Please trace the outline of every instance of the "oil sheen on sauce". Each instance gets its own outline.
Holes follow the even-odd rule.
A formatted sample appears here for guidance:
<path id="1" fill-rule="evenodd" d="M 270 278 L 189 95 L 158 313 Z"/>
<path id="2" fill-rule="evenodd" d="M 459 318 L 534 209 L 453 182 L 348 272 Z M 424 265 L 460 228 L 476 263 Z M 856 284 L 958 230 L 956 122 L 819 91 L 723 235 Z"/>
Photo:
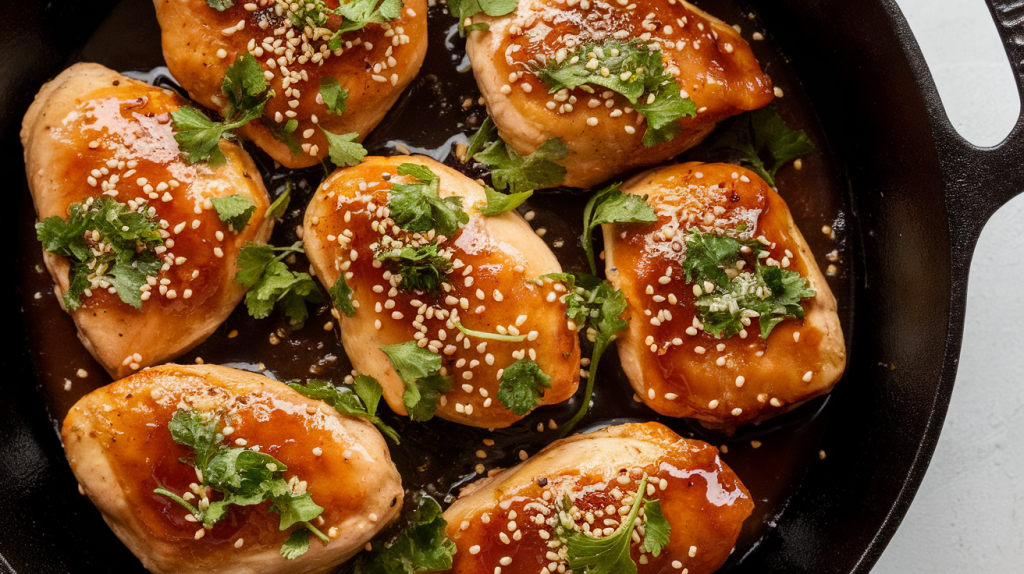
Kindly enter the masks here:
<path id="1" fill-rule="evenodd" d="M 604 354 L 592 410 L 578 427 L 582 431 L 630 421 L 657 420 L 684 436 L 700 439 L 722 448 L 722 457 L 750 490 L 755 506 L 722 573 L 741 562 L 778 518 L 809 467 L 819 461 L 820 436 L 829 412 L 829 396 L 817 398 L 789 413 L 758 425 L 747 425 L 728 438 L 686 420 L 661 417 L 636 400 L 614 353 Z M 764 32 L 755 15 L 730 0 L 700 0 L 694 4 L 731 24 L 738 24 L 766 72 L 785 95 L 772 104 L 792 128 L 806 130 L 817 150 L 802 159 L 802 170 L 788 165 L 777 174 L 777 186 L 807 240 L 836 297 L 847 341 L 851 340 L 853 271 L 846 225 L 849 204 L 839 172 L 806 94 L 786 61 L 769 40 L 752 40 L 754 32 Z M 364 144 L 371 155 L 426 154 L 475 178 L 485 174 L 479 166 L 463 165 L 454 155 L 455 144 L 466 142 L 486 115 L 454 22 L 444 6 L 434 6 L 428 15 L 429 47 L 420 74 Z M 426 491 L 447 506 L 462 487 L 493 469 L 517 465 L 523 452 L 530 456 L 558 437 L 551 423 L 570 419 L 582 398 L 582 386 L 574 399 L 560 405 L 539 408 L 518 424 L 496 431 L 466 427 L 436 418 L 426 423 L 413 423 L 382 408 L 383 418 L 402 435 L 401 446 L 389 445 L 407 492 Z M 111 381 L 77 339 L 72 320 L 59 308 L 33 227 L 36 218 L 24 183 L 20 216 L 20 291 L 37 383 L 56 429 L 77 399 Z M 318 378 L 338 382 L 352 370 L 335 330 L 326 328 L 333 320 L 327 306 L 313 310 L 305 328 L 292 332 L 279 314 L 258 322 L 248 316 L 243 304 L 202 344 L 176 361 L 183 364 L 204 362 L 242 368 L 284 381 Z M 158 25 L 148 0 L 124 0 L 71 61 L 91 61 L 165 87 L 174 87 L 163 66 Z M 579 240 L 587 195 L 578 191 L 545 190 L 537 193 L 518 209 L 527 214 L 567 271 L 582 272 L 588 267 Z M 277 167 L 269 157 L 247 143 L 273 197 L 278 195 L 288 179 L 294 181 L 292 207 L 276 228 L 271 243 L 285 246 L 297 241 L 304 207 L 326 172 L 320 166 L 296 171 Z M 708 151 L 699 145 L 678 160 L 714 161 Z M 116 569 L 123 572 L 143 571 L 130 560 Z M 301 259 L 294 268 L 305 269 L 308 263 Z M 401 520 L 384 534 L 404 526 Z"/>

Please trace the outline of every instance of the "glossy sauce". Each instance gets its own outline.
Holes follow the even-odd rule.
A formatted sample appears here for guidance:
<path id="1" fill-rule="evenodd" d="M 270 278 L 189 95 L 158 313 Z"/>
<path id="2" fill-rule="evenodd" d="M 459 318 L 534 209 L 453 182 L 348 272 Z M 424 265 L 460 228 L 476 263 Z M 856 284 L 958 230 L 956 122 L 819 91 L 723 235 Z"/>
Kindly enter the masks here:
<path id="1" fill-rule="evenodd" d="M 797 410 L 756 426 L 743 427 L 729 439 L 684 420 L 661 417 L 635 400 L 613 351 L 602 359 L 593 406 L 580 431 L 629 420 L 657 420 L 684 434 L 729 447 L 721 456 L 749 488 L 755 507 L 723 572 L 746 555 L 783 512 L 789 495 L 796 489 L 808 466 L 819 461 L 820 434 L 827 417 L 829 397 L 818 398 Z M 823 271 L 832 261 L 825 256 L 836 250 L 836 275 L 828 275 L 848 342 L 852 328 L 851 283 L 854 274 L 850 254 L 846 189 L 808 99 L 785 59 L 769 41 L 753 41 L 750 46 L 772 80 L 786 95 L 773 104 L 791 127 L 806 130 L 818 149 L 803 159 L 803 170 L 787 166 L 778 172 L 777 183 Z M 454 145 L 473 132 L 486 113 L 476 100 L 480 96 L 466 62 L 453 19 L 439 6 L 429 16 L 430 47 L 421 73 L 365 143 L 371 154 L 394 155 L 396 143 L 433 157 L 476 178 L 485 172 L 476 165 L 462 165 L 453 154 Z M 521 451 L 532 455 L 558 436 L 547 423 L 571 418 L 580 397 L 566 404 L 542 408 L 511 428 L 489 432 L 436 419 L 424 424 L 409 422 L 382 409 L 384 419 L 402 434 L 402 446 L 389 445 L 406 489 L 423 489 L 448 504 L 461 487 L 481 477 L 474 468 L 481 464 L 483 472 L 516 464 Z M 72 320 L 59 309 L 32 227 L 35 218 L 30 201 L 22 201 L 19 274 L 25 319 L 39 387 L 57 427 L 75 400 L 110 381 L 77 340 Z M 327 378 L 339 383 L 351 368 L 335 332 L 322 329 L 332 319 L 326 306 L 313 313 L 305 329 L 290 333 L 279 314 L 260 322 L 249 318 L 241 305 L 205 343 L 178 360 L 183 363 L 202 361 L 251 369 L 281 380 Z M 158 29 L 149 1 L 127 0 L 82 50 L 81 57 L 123 70 L 148 70 L 135 76 L 170 86 L 162 70 L 147 71 L 162 64 Z M 546 229 L 545 238 L 566 271 L 583 272 L 587 266 L 577 239 L 582 231 L 582 209 L 588 196 L 578 193 L 539 192 L 518 209 L 522 213 L 534 212 L 533 227 Z M 325 173 L 320 167 L 298 172 L 277 169 L 268 157 L 248 144 L 274 197 L 289 178 L 298 182 L 289 214 L 276 229 L 271 243 L 285 246 L 297 240 L 295 229 L 301 225 L 302 208 Z M 730 0 L 701 0 L 697 5 L 729 23 L 739 23 L 747 40 L 754 30 L 765 32 L 751 13 Z M 149 43 L 126 45 L 119 31 L 127 27 L 149 29 Z M 681 159 L 709 161 L 719 159 L 699 146 Z M 835 236 L 818 231 L 828 224 Z M 141 567 L 128 562 L 122 571 Z M 484 446 L 483 439 L 495 440 L 494 446 Z M 485 458 L 476 457 L 477 450 L 485 450 Z M 753 449 L 752 439 L 763 444 Z M 306 268 L 301 257 L 297 269 Z"/>

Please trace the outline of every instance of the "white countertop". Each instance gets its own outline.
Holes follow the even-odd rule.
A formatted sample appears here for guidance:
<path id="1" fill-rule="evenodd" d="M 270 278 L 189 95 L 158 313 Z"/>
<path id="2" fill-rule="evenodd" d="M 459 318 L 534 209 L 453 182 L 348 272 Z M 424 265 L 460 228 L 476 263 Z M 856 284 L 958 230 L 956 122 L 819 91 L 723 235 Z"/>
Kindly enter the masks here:
<path id="1" fill-rule="evenodd" d="M 957 379 L 945 425 L 929 470 L 907 516 L 875 568 L 875 574 L 969 572 L 994 573 L 1024 572 L 1024 449 L 1020 448 L 1024 433 L 1024 277 L 1024 252 L 1016 227 L 1024 217 L 1024 196 L 1018 196 L 991 218 L 982 235 L 971 267 L 963 348 Z M 919 40 L 951 120 L 964 137 L 980 146 L 996 146 L 1007 134 L 1018 116 L 1020 104 L 1011 72 L 984 0 L 896 0 Z"/>

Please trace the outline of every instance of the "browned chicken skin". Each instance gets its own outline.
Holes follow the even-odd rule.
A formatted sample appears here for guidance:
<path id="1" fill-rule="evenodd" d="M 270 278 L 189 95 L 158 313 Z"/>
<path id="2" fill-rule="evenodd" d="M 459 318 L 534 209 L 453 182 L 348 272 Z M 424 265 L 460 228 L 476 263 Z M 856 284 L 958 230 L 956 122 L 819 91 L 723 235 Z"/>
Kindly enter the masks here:
<path id="1" fill-rule="evenodd" d="M 657 164 L 696 145 L 713 130 L 717 122 L 741 112 L 761 108 L 774 98 L 770 79 L 762 71 L 747 44 L 733 28 L 688 3 L 674 0 L 636 0 L 627 5 L 600 1 L 559 3 L 552 0 L 520 0 L 517 10 L 508 16 L 493 19 L 479 14 L 474 21 L 487 22 L 491 30 L 470 32 L 466 47 L 478 83 L 502 139 L 520 154 L 530 153 L 549 138 L 560 138 L 569 146 L 569 155 L 558 162 L 568 167 L 564 185 L 587 188 L 633 168 Z M 682 130 L 672 141 L 648 148 L 641 143 L 646 124 L 622 97 L 597 86 L 593 96 L 579 88 L 570 92 L 552 94 L 533 71 L 544 62 L 564 59 L 567 53 L 588 42 L 600 43 L 614 38 L 625 42 L 637 38 L 661 46 L 664 65 L 697 106 L 697 117 L 680 119 Z"/>
<path id="2" fill-rule="evenodd" d="M 320 280 L 329 289 L 344 272 L 356 308 L 353 318 L 338 314 L 343 344 L 357 371 L 376 377 L 383 387 L 385 400 L 396 413 L 408 414 L 401 397 L 406 388 L 379 347 L 419 340 L 425 349 L 444 357 L 444 373 L 455 377 L 452 390 L 440 398 L 437 416 L 481 428 L 503 428 L 522 418 L 505 408 L 496 398 L 501 370 L 521 358 L 533 359 L 551 380 L 539 405 L 560 403 L 576 392 L 579 376 L 580 354 L 577 334 L 568 327 L 563 303 L 557 298 L 564 290 L 562 283 L 534 283 L 538 276 L 562 271 L 551 251 L 515 210 L 484 218 L 477 210 L 485 205 L 484 188 L 463 175 L 427 157 L 370 157 L 358 166 L 333 172 L 321 185 L 306 211 L 303 237 L 307 254 Z M 394 175 L 402 163 L 425 165 L 440 178 L 440 197 L 460 196 L 470 220 L 454 237 L 440 243 L 451 250 L 454 267 L 444 282 L 447 287 L 436 295 L 400 290 L 390 268 L 374 258 L 373 246 L 381 243 L 385 235 L 409 242 L 414 235 L 398 229 L 386 214 L 391 184 L 382 176 L 389 173 L 392 182 L 414 182 L 412 178 Z M 526 336 L 521 342 L 487 340 L 463 335 L 454 324 L 456 318 L 466 329 Z"/>
<path id="3" fill-rule="evenodd" d="M 64 422 L 62 434 L 68 459 L 84 493 L 95 503 L 112 529 L 152 573 L 293 573 L 321 571 L 352 556 L 400 511 L 404 492 L 383 437 L 368 423 L 341 415 L 321 402 L 306 398 L 282 384 L 262 376 L 225 367 L 167 365 L 146 370 L 91 393 L 73 407 Z M 197 481 L 196 469 L 178 460 L 194 456 L 190 448 L 173 442 L 168 424 L 175 412 L 181 409 L 221 415 L 230 447 L 258 448 L 288 466 L 284 478 L 305 481 L 305 489 L 324 510 L 316 526 L 332 539 L 328 546 L 311 537 L 308 553 L 289 562 L 279 552 L 291 531 L 279 531 L 279 515 L 268 512 L 270 501 L 254 506 L 231 506 L 228 515 L 209 530 L 185 518 L 191 514 L 169 498 L 152 492 L 158 487 L 182 495 Z M 221 495 L 208 491 L 212 501 Z"/>
<path id="4" fill-rule="evenodd" d="M 644 473 L 649 477 L 644 500 L 660 500 L 662 513 L 671 526 L 669 543 L 657 557 L 643 551 L 634 540 L 630 552 L 640 574 L 671 573 L 705 574 L 715 571 L 729 557 L 742 525 L 754 508 L 749 493 L 731 469 L 719 459 L 717 449 L 703 442 L 681 438 L 663 425 L 652 423 L 622 425 L 557 441 L 524 463 L 468 486 L 444 515 L 448 523 L 447 532 L 457 545 L 453 574 L 493 573 L 516 574 L 554 573 L 567 566 L 564 545 L 554 543 L 558 537 L 555 531 L 565 495 L 573 502 L 572 521 L 587 533 L 601 527 L 605 536 L 613 533 L 633 502 Z"/>
<path id="5" fill-rule="evenodd" d="M 331 51 L 327 42 L 341 23 L 340 17 L 331 16 L 326 28 L 293 28 L 287 1 L 269 0 L 237 1 L 222 13 L 207 5 L 206 0 L 153 0 L 161 27 L 164 56 L 171 73 L 196 101 L 209 108 L 220 111 L 226 102 L 221 87 L 226 68 L 241 54 L 251 53 L 261 65 L 276 96 L 265 107 L 263 121 L 252 121 L 239 131 L 287 168 L 300 168 L 317 164 L 328 155 L 327 139 L 319 128 L 338 134 L 357 132 L 362 140 L 381 120 L 415 76 L 426 54 L 426 0 L 406 0 L 398 19 L 343 34 L 341 49 Z M 349 92 L 344 115 L 330 114 L 319 93 L 321 78 L 333 77 Z M 276 139 L 267 125 L 282 128 L 292 118 L 299 123 L 292 135 L 302 149 L 295 155 L 284 142 Z M 327 0 L 327 7 L 338 7 L 338 0 Z"/>
<path id="6" fill-rule="evenodd" d="M 836 310 L 836 301 L 782 198 L 754 173 L 734 165 L 689 163 L 648 171 L 626 182 L 621 191 L 645 196 L 659 217 L 654 224 L 604 224 L 606 274 L 613 285 L 623 291 L 628 302 L 629 327 L 616 344 L 624 370 L 637 394 L 651 409 L 668 416 L 697 418 L 707 426 L 729 428 L 777 415 L 809 399 L 828 392 L 843 374 L 846 359 L 844 339 Z M 705 233 L 725 233 L 742 240 L 764 238 L 767 265 L 777 264 L 806 278 L 816 296 L 802 301 L 805 319 L 785 319 L 763 340 L 757 318 L 752 318 L 746 329 L 734 337 L 718 339 L 703 330 L 695 311 L 693 285 L 686 282 L 682 269 L 687 232 L 695 226 Z"/>
<path id="7" fill-rule="evenodd" d="M 228 162 L 212 170 L 207 164 L 188 165 L 180 156 L 169 114 L 186 102 L 172 92 L 135 81 L 95 64 L 76 64 L 42 88 L 25 117 L 21 137 L 25 151 L 26 170 L 38 219 L 54 216 L 67 218 L 70 204 L 107 196 L 128 205 L 149 205 L 160 222 L 165 243 L 159 255 L 166 265 L 151 281 L 140 310 L 129 305 L 101 284 L 93 287 L 80 308 L 71 312 L 83 344 L 114 379 L 178 356 L 204 340 L 231 313 L 246 291 L 234 281 L 237 251 L 248 241 L 264 243 L 271 233 L 273 221 L 264 217 L 270 201 L 257 169 L 242 148 L 223 140 L 219 143 Z M 237 235 L 218 216 L 209 199 L 241 194 L 257 206 L 247 226 Z M 69 260 L 47 252 L 43 255 L 55 283 L 55 293 L 60 301 L 69 288 Z"/>

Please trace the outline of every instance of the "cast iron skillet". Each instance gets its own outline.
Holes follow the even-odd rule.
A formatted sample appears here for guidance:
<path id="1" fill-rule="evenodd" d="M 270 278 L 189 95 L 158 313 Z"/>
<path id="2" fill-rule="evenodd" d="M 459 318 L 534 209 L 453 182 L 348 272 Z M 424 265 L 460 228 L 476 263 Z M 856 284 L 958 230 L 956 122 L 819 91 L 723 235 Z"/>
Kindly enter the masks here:
<path id="1" fill-rule="evenodd" d="M 982 150 L 961 139 L 948 121 L 925 63 L 904 19 L 892 1 L 750 0 L 800 76 L 848 180 L 853 230 L 855 337 L 851 342 L 846 382 L 837 388 L 824 433 L 824 449 L 842 453 L 813 466 L 775 526 L 734 572 L 867 572 L 878 558 L 905 513 L 922 478 L 937 441 L 955 378 L 962 333 L 967 277 L 973 247 L 987 218 L 1024 186 L 1024 116 L 1001 146 Z M 21 334 L 25 332 L 14 280 L 0 286 L 9 336 L 0 360 L 5 373 L 0 414 L 0 565 L 9 572 L 105 572 L 127 552 L 107 530 L 82 532 L 97 525 L 90 502 L 74 494 L 74 481 L 44 409 Z M 18 132 L 21 118 L 40 84 L 60 71 L 72 51 L 83 43 L 117 2 L 113 0 L 55 0 L 51 2 L 5 2 L 0 27 L 0 149 L 9 183 L 18 181 L 23 170 Z M 1019 82 L 1024 88 L 1024 7 L 1011 0 L 988 0 Z M 16 200 L 8 200 L 2 232 L 5 245 L 16 246 Z"/>

